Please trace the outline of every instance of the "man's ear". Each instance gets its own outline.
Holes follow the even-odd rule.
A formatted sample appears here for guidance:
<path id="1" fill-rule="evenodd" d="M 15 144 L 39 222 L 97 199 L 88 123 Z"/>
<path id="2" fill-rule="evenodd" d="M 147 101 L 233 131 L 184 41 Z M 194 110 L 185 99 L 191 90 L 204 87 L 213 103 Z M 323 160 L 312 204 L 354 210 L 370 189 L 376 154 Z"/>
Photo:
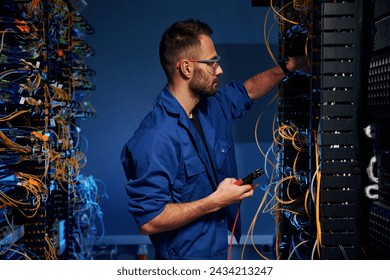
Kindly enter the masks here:
<path id="1" fill-rule="evenodd" d="M 188 80 L 191 76 L 193 71 L 192 65 L 189 61 L 185 60 L 179 64 L 179 70 L 183 76 L 185 76 Z"/>

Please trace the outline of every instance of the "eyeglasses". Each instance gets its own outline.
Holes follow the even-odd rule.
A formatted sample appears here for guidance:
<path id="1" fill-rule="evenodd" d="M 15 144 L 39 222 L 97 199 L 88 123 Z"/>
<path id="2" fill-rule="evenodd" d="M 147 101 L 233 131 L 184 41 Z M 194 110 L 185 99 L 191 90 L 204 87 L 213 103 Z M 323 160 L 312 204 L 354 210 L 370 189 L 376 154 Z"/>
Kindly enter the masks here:
<path id="1" fill-rule="evenodd" d="M 204 63 L 211 67 L 212 68 L 214 72 L 212 73 L 214 74 L 216 73 L 219 66 L 219 63 L 218 63 L 221 58 L 218 54 L 214 59 L 190 59 L 187 61 L 193 62 Z"/>
<path id="2" fill-rule="evenodd" d="M 213 74 L 215 74 L 219 66 L 219 62 L 221 58 L 220 56 L 216 56 L 214 59 L 200 60 L 187 60 L 191 62 L 204 63 L 211 67 L 213 70 Z"/>

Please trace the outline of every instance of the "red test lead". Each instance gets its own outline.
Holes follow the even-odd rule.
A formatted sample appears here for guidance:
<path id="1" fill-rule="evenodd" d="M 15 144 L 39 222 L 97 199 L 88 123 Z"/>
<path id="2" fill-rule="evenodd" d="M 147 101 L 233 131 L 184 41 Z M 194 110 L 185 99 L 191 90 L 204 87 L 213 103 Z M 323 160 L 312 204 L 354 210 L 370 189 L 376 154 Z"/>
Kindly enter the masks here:
<path id="1" fill-rule="evenodd" d="M 239 186 L 247 184 L 252 184 L 254 180 L 263 174 L 264 174 L 264 170 L 262 168 L 258 168 L 245 177 L 236 181 L 234 184 Z M 232 244 L 234 233 L 237 223 L 240 213 L 240 205 L 237 211 L 236 217 L 233 224 L 231 232 L 230 242 L 228 253 L 228 258 L 226 259 L 230 260 L 231 253 L 232 249 Z M 241 205 L 241 202 L 238 204 Z"/>

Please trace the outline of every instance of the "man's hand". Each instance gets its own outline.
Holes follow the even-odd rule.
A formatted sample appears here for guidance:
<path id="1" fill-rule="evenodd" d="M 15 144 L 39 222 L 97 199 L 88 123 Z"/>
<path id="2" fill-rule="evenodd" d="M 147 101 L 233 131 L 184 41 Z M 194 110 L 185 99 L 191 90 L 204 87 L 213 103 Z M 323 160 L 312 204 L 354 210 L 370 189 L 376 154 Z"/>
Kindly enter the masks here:
<path id="1" fill-rule="evenodd" d="M 210 199 L 217 204 L 219 209 L 220 209 L 249 197 L 252 197 L 254 193 L 254 185 L 248 184 L 237 186 L 235 183 L 237 180 L 233 178 L 225 178 L 219 185 L 217 189 L 214 193 L 210 195 Z"/>

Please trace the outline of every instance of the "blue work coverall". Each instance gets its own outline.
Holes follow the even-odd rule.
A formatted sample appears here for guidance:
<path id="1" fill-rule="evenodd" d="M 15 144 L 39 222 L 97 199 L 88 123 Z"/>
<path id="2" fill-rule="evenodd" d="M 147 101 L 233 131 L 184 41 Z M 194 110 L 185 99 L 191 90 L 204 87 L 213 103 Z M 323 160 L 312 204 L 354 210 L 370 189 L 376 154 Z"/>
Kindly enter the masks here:
<path id="1" fill-rule="evenodd" d="M 215 96 L 203 99 L 195 108 L 204 134 L 207 150 L 203 143 L 199 133 L 182 107 L 166 86 L 154 102 L 154 108 L 144 119 L 132 137 L 122 150 L 121 159 L 128 181 L 126 189 L 129 199 L 129 209 L 139 226 L 147 223 L 163 211 L 167 203 L 181 203 L 193 201 L 203 198 L 211 194 L 222 180 L 228 177 L 237 178 L 237 170 L 232 131 L 232 122 L 243 115 L 245 111 L 250 109 L 252 103 L 242 81 L 234 81 L 229 83 L 224 87 L 219 89 Z M 156 259 L 227 259 L 227 229 L 231 229 L 238 207 L 238 203 L 221 210 L 205 215 L 194 221 L 180 228 L 166 232 L 150 235 L 150 239 L 156 250 Z M 235 232 L 236 240 L 240 235 L 239 225 Z"/>

